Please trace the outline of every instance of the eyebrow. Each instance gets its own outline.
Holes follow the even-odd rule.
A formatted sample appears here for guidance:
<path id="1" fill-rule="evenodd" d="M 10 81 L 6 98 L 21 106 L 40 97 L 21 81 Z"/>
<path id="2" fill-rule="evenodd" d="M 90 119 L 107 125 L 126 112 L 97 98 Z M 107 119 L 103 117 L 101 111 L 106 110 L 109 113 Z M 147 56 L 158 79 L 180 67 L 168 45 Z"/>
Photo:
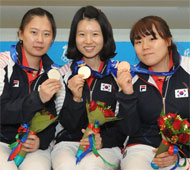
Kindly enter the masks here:
<path id="1" fill-rule="evenodd" d="M 38 28 L 32 27 L 29 29 L 40 30 Z M 42 30 L 48 32 L 53 32 L 50 30 Z"/>

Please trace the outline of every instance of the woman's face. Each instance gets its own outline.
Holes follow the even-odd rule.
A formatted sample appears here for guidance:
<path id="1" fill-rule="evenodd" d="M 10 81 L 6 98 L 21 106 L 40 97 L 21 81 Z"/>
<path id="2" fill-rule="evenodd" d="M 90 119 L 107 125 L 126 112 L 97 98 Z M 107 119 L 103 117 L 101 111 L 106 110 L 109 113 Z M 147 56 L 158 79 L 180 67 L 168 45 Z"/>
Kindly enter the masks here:
<path id="1" fill-rule="evenodd" d="M 45 16 L 41 17 L 37 16 L 34 16 L 31 21 L 27 24 L 25 26 L 23 32 L 20 29 L 19 32 L 19 37 L 23 42 L 23 48 L 26 56 L 29 57 L 40 57 L 46 53 L 51 45 L 51 44 L 53 40 L 53 34 L 51 24 L 47 17 Z"/>
<path id="2" fill-rule="evenodd" d="M 142 36 L 143 37 L 139 40 L 135 40 L 134 43 L 134 45 L 135 51 L 138 57 L 141 61 L 142 62 L 148 66 L 152 67 L 156 66 L 161 65 L 166 61 L 167 61 L 169 57 L 168 46 L 172 45 L 171 44 L 171 40 L 169 38 L 168 41 L 164 40 L 158 33 L 154 26 L 153 25 L 153 30 L 156 35 L 156 40 L 152 35 L 148 35 L 144 37 Z"/>
<path id="3" fill-rule="evenodd" d="M 83 19 L 78 23 L 76 35 L 76 43 L 77 49 L 85 56 L 83 57 L 90 58 L 99 57 L 98 55 L 101 50 L 102 50 L 104 41 L 103 38 L 102 32 L 99 23 L 94 19 Z"/>

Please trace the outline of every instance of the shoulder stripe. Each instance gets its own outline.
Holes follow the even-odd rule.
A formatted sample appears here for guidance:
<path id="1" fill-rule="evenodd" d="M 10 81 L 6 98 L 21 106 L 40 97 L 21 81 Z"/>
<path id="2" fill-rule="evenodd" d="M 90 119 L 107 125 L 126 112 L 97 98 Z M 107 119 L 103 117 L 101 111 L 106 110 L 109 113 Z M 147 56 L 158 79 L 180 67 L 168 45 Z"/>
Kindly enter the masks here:
<path id="1" fill-rule="evenodd" d="M 189 75 L 190 73 L 190 57 L 184 56 L 180 56 L 182 57 L 181 62 L 181 66 Z"/>

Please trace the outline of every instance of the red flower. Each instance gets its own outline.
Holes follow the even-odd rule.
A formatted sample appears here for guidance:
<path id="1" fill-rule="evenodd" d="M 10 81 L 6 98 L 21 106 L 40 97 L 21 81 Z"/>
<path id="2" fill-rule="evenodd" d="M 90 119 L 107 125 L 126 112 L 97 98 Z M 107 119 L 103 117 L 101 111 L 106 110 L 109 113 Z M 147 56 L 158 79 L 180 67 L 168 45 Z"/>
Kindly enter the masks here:
<path id="1" fill-rule="evenodd" d="M 186 144 L 189 140 L 189 135 L 187 133 L 183 133 L 179 135 L 179 139 L 178 142 L 184 144 Z"/>
<path id="2" fill-rule="evenodd" d="M 171 130 L 166 128 L 166 129 L 163 130 L 164 137 L 165 136 L 170 138 L 171 136 L 172 138 L 172 131 Z"/>
<path id="3" fill-rule="evenodd" d="M 190 123 L 186 120 L 182 120 L 184 121 L 182 122 L 184 125 L 188 125 L 188 129 L 190 127 Z"/>
<path id="4" fill-rule="evenodd" d="M 174 118 L 174 120 L 177 116 L 177 114 L 173 113 L 168 113 L 167 116 L 166 114 L 167 118 L 171 118 L 169 119 Z"/>
<path id="5" fill-rule="evenodd" d="M 175 130 L 179 130 L 181 127 L 181 123 L 182 123 L 179 119 L 175 119 L 173 123 L 173 127 Z"/>
<path id="6" fill-rule="evenodd" d="M 115 116 L 112 110 L 108 109 L 107 109 L 103 111 L 104 113 L 104 117 L 114 117 Z"/>
<path id="7" fill-rule="evenodd" d="M 158 124 L 161 129 L 165 128 L 164 117 L 165 116 L 162 116 L 158 118 Z"/>
<path id="8" fill-rule="evenodd" d="M 90 112 L 94 111 L 98 106 L 98 105 L 95 101 L 91 101 L 88 109 L 89 109 Z"/>

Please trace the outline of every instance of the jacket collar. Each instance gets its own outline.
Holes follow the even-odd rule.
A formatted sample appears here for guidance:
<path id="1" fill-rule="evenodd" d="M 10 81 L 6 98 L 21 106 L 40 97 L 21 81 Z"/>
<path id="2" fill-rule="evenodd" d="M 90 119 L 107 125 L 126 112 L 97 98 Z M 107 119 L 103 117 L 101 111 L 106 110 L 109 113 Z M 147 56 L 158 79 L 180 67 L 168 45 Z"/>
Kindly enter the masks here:
<path id="1" fill-rule="evenodd" d="M 52 64 L 54 63 L 47 54 L 44 54 L 42 57 L 42 66 L 45 72 L 47 72 Z M 16 46 L 17 57 L 20 64 L 22 65 L 23 57 L 22 53 L 21 44 L 18 42 Z"/>

